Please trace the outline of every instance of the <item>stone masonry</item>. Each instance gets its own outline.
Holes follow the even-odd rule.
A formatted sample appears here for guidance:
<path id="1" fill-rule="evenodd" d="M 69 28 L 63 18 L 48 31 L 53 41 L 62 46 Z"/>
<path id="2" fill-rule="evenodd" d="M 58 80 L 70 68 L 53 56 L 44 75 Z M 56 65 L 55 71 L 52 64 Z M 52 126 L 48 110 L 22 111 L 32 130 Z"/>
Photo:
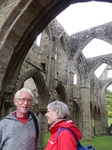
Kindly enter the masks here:
<path id="1" fill-rule="evenodd" d="M 82 139 L 89 140 L 93 137 L 103 134 L 103 135 L 107 134 L 108 123 L 105 92 L 107 88 L 112 82 L 112 78 L 108 78 L 108 73 L 112 68 L 112 54 L 89 58 L 87 60 L 81 51 L 94 39 L 100 39 L 112 45 L 112 22 L 95 27 L 69 36 L 55 18 L 63 10 L 73 3 L 81 2 L 82 1 L 70 0 L 61 1 L 55 0 L 54 1 L 48 0 L 33 0 L 29 1 L 25 0 L 24 1 L 20 0 L 1 0 L 0 3 L 0 120 L 11 111 L 15 109 L 13 102 L 14 93 L 23 86 L 30 88 L 33 92 L 35 96 L 35 100 L 32 106 L 32 110 L 40 117 L 40 133 L 39 150 L 44 150 L 44 139 L 47 128 L 46 118 L 45 120 L 46 107 L 49 102 L 58 99 L 64 102 L 68 105 L 72 119 L 74 119 L 75 123 L 80 129 L 82 133 Z M 98 67 L 104 63 L 108 65 L 98 79 L 94 73 Z M 36 38 L 41 33 L 40 47 L 36 43 Z M 74 85 L 74 74 L 77 78 L 77 83 Z"/>

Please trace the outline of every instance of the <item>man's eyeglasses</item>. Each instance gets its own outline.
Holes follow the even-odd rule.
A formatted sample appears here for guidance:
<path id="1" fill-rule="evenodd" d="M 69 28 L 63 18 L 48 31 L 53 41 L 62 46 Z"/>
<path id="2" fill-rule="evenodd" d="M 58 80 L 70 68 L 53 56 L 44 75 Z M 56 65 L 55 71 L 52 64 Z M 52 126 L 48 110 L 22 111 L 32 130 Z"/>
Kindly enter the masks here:
<path id="1" fill-rule="evenodd" d="M 28 99 L 22 98 L 20 99 L 18 98 L 16 99 L 20 100 L 21 103 L 24 103 L 26 100 L 28 103 L 32 103 L 32 99 Z"/>

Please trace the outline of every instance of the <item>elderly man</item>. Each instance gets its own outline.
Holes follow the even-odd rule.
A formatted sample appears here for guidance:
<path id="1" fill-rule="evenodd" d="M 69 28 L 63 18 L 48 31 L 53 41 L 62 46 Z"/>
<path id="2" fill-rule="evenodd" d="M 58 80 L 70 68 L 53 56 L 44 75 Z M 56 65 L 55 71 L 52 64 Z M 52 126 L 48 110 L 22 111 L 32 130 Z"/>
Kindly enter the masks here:
<path id="1" fill-rule="evenodd" d="M 39 124 L 37 116 L 34 113 L 34 117 L 36 121 L 37 119 L 37 124 L 36 128 L 37 128 L 35 131 L 35 127 L 34 120 L 31 114 L 32 114 L 30 110 L 31 106 L 32 106 L 33 98 L 34 97 L 32 91 L 28 89 L 24 88 L 21 88 L 15 95 L 14 100 L 14 104 L 15 104 L 17 109 L 13 112 L 12 112 L 3 119 L 0 123 L 0 150 L 37 150 L 38 144 L 38 139 L 37 135 L 36 135 L 39 130 Z M 37 137 L 37 139 L 35 138 Z M 37 130 L 37 133 L 36 131 Z"/>

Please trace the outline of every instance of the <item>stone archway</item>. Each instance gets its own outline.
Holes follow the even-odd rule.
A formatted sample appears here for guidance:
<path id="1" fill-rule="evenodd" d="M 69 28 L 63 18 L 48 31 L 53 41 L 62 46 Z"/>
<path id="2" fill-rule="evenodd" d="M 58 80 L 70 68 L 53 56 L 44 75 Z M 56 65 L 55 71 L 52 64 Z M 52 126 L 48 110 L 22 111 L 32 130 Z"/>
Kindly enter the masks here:
<path id="1" fill-rule="evenodd" d="M 12 0 L 11 2 L 7 1 L 1 2 L 3 4 L 4 8 L 12 8 L 8 13 L 4 13 L 3 21 L 0 25 L 1 25 L 0 36 L 0 64 L 1 69 L 0 84 L 1 90 L 0 88 L 1 93 L 0 98 L 1 98 L 0 105 L 2 104 L 1 101 L 5 99 L 3 98 L 8 95 L 10 97 L 13 93 L 15 89 L 17 80 L 19 75 L 20 69 L 27 54 L 31 46 L 35 40 L 37 36 L 47 25 L 53 18 L 68 6 L 72 3 L 81 2 L 85 2 L 83 1 L 79 0 L 74 1 L 70 0 L 61 1 L 53 0 L 55 1 L 47 0 L 46 0 L 44 4 L 43 1 L 30 0 L 32 1 L 20 0 Z M 68 101 L 70 105 L 72 111 L 73 97 L 73 91 L 70 89 L 73 89 L 73 76 L 74 72 L 72 72 L 73 66 L 71 66 L 72 60 L 73 57 L 70 57 L 68 68 L 68 73 L 66 69 L 66 80 L 68 83 L 67 91 L 69 99 Z M 43 107 L 43 106 L 45 98 L 44 92 L 46 92 L 44 87 L 40 84 L 41 82 L 44 86 L 43 80 L 41 80 L 41 76 L 39 76 L 40 78 L 34 74 L 31 76 L 35 81 L 39 90 L 40 96 L 43 101 L 43 104 L 40 104 L 40 108 L 44 108 Z M 90 102 L 90 97 L 88 97 L 90 93 L 90 89 L 83 89 L 86 87 L 81 87 L 82 97 L 84 97 L 84 100 L 89 99 L 88 101 L 85 101 L 83 109 L 86 105 L 87 108 L 87 103 Z M 87 121 L 89 120 L 87 117 L 87 119 L 85 126 L 83 126 L 84 130 L 86 126 L 86 131 L 88 131 L 88 127 L 91 123 Z M 78 55 L 73 58 L 79 58 L 75 60 L 79 63 L 82 58 L 82 55 L 80 58 L 79 53 L 76 54 Z M 76 51 L 78 47 L 80 47 L 78 50 L 82 49 L 81 48 L 80 45 L 85 39 L 84 39 L 79 43 L 79 45 L 75 42 L 77 44 L 75 48 Z M 61 98 L 62 96 L 60 90 L 64 88 L 60 87 L 60 85 L 58 90 L 57 88 L 57 90 L 59 94 Z M 84 71 L 84 67 L 86 63 L 82 61 L 80 65 L 82 65 L 83 73 Z M 80 69 L 80 74 L 78 75 L 84 76 L 81 74 L 82 72 L 80 67 L 77 63 L 78 69 Z M 81 85 L 86 83 L 85 82 L 84 77 L 81 81 Z M 48 69 L 54 73 L 52 68 L 54 67 L 54 63 L 51 68 Z M 62 36 L 61 41 L 62 44 L 64 40 Z M 51 38 L 52 41 L 56 39 L 57 38 Z M 54 61 L 54 56 L 50 58 Z M 76 40 L 77 42 L 80 37 L 80 36 L 79 36 Z M 89 115 L 89 113 L 86 113 L 87 114 L 83 116 Z M 64 45 L 64 48 L 66 48 L 66 45 Z M 85 121 L 85 118 L 83 118 L 83 121 Z M 86 137 L 87 134 L 83 135 Z M 84 44 L 87 42 L 85 40 Z M 53 47 L 54 45 L 55 47 L 55 41 L 54 43 Z M 86 124 L 89 124 L 87 127 Z M 41 113 L 43 110 L 41 109 Z M 2 13 L 1 9 L 0 12 Z M 47 93 L 46 96 L 48 96 Z M 63 91 L 64 94 L 64 89 Z M 43 115 L 42 113 L 41 116 Z M 90 139 L 90 134 L 89 137 Z M 88 111 L 89 112 L 89 108 Z"/>
<path id="2" fill-rule="evenodd" d="M 36 0 L 28 1 L 17 0 L 11 3 L 7 1 L 1 2 L 1 6 L 2 10 L 1 9 L 1 14 L 4 13 L 3 17 L 4 23 L 2 20 L 1 27 L 0 36 L 1 42 L 0 49 L 2 58 L 1 61 L 1 68 L 4 68 L 2 72 L 2 76 L 1 80 L 2 88 L 1 97 L 5 91 L 6 94 L 7 90 L 7 85 L 10 89 L 10 91 L 14 91 L 14 86 L 17 80 L 16 75 L 20 69 L 22 63 L 29 49 L 35 40 L 37 36 L 47 25 L 52 19 L 71 4 L 74 3 L 81 2 L 85 2 L 80 0 L 69 1 L 67 0 L 59 2 L 60 1 L 54 0 L 55 1 L 47 0 L 43 5 L 42 1 L 38 1 L 38 4 Z M 3 11 L 4 9 L 9 10 L 10 10 L 7 14 L 7 11 Z M 5 52 L 3 54 L 3 52 L 5 48 Z M 7 57 L 7 61 L 3 61 L 6 59 Z M 2 82 L 3 78 L 5 80 Z M 10 45 L 7 43 L 11 43 Z M 112 1 L 107 1 L 110 2 Z"/>
<path id="3" fill-rule="evenodd" d="M 59 84 L 58 85 L 56 88 L 57 93 L 61 101 L 66 102 L 64 103 L 68 103 L 66 91 L 64 85 L 62 85 L 61 83 Z"/>
<path id="4" fill-rule="evenodd" d="M 74 107 L 73 108 L 73 115 L 74 123 L 81 131 L 82 127 L 81 121 L 82 119 L 82 113 L 81 109 L 79 105 L 75 100 L 73 103 Z"/>
<path id="5" fill-rule="evenodd" d="M 39 97 L 39 101 L 40 105 L 42 103 L 44 103 L 44 105 L 39 107 L 42 108 L 46 107 L 46 106 L 48 103 L 49 98 L 49 94 L 48 89 L 43 76 L 41 72 L 38 68 L 36 68 L 31 70 L 30 71 L 25 73 L 24 75 L 20 77 L 18 82 L 16 90 L 20 88 L 21 86 L 22 88 L 22 86 L 25 81 L 26 79 L 27 81 L 27 79 L 32 77 L 36 85 L 38 92 L 38 94 L 40 98 Z"/>

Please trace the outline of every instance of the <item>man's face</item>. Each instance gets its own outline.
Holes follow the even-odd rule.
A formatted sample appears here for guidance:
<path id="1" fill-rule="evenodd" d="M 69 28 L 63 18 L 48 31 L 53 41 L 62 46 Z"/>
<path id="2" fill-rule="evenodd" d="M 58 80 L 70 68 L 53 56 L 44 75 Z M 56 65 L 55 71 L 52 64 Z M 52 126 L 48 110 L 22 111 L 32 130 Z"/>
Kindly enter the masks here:
<path id="1" fill-rule="evenodd" d="M 27 117 L 28 111 L 30 110 L 32 103 L 32 98 L 29 93 L 25 92 L 21 92 L 18 99 L 14 99 L 14 102 L 17 108 L 17 113 L 16 111 L 17 115 L 16 113 L 17 117 Z"/>

